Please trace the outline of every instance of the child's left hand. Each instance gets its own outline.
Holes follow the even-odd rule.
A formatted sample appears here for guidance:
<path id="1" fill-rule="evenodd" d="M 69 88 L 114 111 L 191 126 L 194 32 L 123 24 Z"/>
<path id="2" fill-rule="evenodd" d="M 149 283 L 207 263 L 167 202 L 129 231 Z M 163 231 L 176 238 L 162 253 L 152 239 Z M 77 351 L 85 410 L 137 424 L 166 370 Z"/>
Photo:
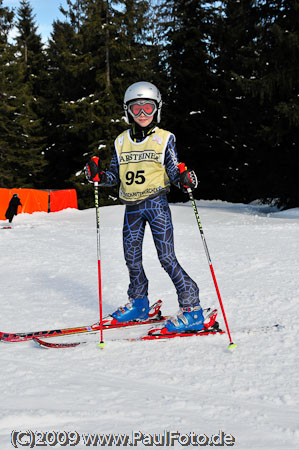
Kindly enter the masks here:
<path id="1" fill-rule="evenodd" d="M 197 188 L 198 184 L 198 180 L 196 174 L 193 170 L 189 171 L 188 171 L 186 166 L 182 163 L 178 165 L 180 172 L 180 187 L 183 192 L 188 192 L 187 190 L 188 188 L 192 190 L 192 191 Z"/>

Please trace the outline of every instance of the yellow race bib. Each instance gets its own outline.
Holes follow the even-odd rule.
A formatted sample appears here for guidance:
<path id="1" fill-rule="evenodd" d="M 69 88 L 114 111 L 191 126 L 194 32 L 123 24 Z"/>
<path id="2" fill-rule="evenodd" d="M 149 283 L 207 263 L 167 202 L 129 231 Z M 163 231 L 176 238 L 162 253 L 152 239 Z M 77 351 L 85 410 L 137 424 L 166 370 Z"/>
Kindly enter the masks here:
<path id="1" fill-rule="evenodd" d="M 141 142 L 134 142 L 130 136 L 129 129 L 118 136 L 115 141 L 115 148 L 118 156 L 120 184 L 119 197 L 125 203 L 139 203 L 147 198 L 155 196 L 162 190 L 168 191 L 170 184 L 164 165 L 165 150 L 171 133 L 162 129 L 156 128 L 155 131 Z"/>

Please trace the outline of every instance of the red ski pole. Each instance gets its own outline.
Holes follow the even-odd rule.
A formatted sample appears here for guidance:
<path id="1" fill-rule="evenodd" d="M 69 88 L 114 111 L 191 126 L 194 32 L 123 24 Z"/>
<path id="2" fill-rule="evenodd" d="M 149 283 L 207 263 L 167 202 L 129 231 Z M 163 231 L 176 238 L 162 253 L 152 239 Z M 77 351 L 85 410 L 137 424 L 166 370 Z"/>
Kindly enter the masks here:
<path id="1" fill-rule="evenodd" d="M 234 349 L 237 345 L 232 342 L 231 336 L 222 301 L 215 274 L 210 256 L 207 245 L 202 226 L 195 201 L 192 192 L 191 188 L 187 188 L 188 195 L 190 200 L 192 204 L 195 215 L 199 229 L 203 244 L 207 258 L 211 273 L 216 291 L 223 316 L 226 328 L 230 343 L 228 347 L 230 349 Z M 180 173 L 184 172 L 186 169 L 185 163 L 179 163 L 178 166 Z"/>
<path id="2" fill-rule="evenodd" d="M 99 182 L 95 180 L 94 185 L 95 202 L 96 214 L 96 218 L 97 240 L 97 246 L 98 268 L 98 272 L 99 294 L 99 302 L 100 324 L 100 337 L 101 339 L 100 344 L 98 344 L 100 348 L 103 348 L 105 344 L 104 345 L 103 336 L 103 323 L 102 300 L 102 289 L 101 266 L 101 262 L 100 239 L 100 230 L 99 207 Z"/>

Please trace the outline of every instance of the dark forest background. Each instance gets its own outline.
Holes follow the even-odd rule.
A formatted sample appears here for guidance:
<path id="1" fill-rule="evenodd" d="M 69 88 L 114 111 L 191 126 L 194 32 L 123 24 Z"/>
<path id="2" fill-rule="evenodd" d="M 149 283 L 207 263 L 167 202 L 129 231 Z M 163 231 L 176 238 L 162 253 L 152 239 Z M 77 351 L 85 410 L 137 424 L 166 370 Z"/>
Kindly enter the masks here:
<path id="1" fill-rule="evenodd" d="M 16 10 L 5 7 L 0 2 L 0 188 L 76 188 L 81 208 L 93 206 L 92 186 L 86 182 L 82 169 L 92 155 L 99 156 L 104 169 L 108 167 L 115 137 L 127 127 L 123 119 L 122 101 L 125 90 L 131 83 L 142 80 L 153 82 L 162 91 L 163 105 L 161 127 L 174 132 L 177 138 L 179 159 L 195 170 L 200 182 L 194 198 L 213 199 L 247 203 L 257 199 L 286 208 L 299 207 L 299 159 L 297 153 L 299 125 L 299 0 L 227 0 L 223 1 L 177 0 L 67 0 L 67 7 L 61 10 L 65 19 L 54 21 L 51 36 L 46 44 L 41 41 L 30 1 L 22 0 Z M 103 189 L 101 197 L 102 204 L 113 203 L 109 195 L 117 195 L 117 189 Z M 187 198 L 174 187 L 169 197 L 171 201 L 183 201 Z M 9 38 L 14 28 L 14 39 Z"/>

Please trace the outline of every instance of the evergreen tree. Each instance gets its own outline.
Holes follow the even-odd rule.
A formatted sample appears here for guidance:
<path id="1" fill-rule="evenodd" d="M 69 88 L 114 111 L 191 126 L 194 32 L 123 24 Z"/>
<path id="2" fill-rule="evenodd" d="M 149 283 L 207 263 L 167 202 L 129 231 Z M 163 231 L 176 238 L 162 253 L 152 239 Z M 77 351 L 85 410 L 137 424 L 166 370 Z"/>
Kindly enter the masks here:
<path id="1" fill-rule="evenodd" d="M 4 137 L 8 151 L 3 155 L 3 166 L 6 172 L 5 181 L 6 187 L 36 187 L 42 184 L 41 176 L 45 162 L 43 157 L 44 141 L 42 122 L 39 112 L 38 82 L 37 81 L 42 59 L 42 48 L 40 36 L 36 34 L 36 27 L 29 2 L 21 1 L 17 13 L 16 28 L 17 26 L 16 45 L 8 44 L 10 59 L 7 63 L 6 73 L 9 90 L 9 95 L 5 106 L 7 110 L 7 118 Z"/>
<path id="2" fill-rule="evenodd" d="M 114 46 L 114 64 L 113 71 L 114 89 L 117 89 L 118 98 L 122 101 L 125 89 L 133 83 L 139 81 L 152 81 L 156 78 L 154 73 L 156 68 L 153 61 L 154 46 L 152 40 L 152 30 L 154 26 L 152 18 L 152 12 L 150 2 L 143 0 L 122 0 L 123 8 L 121 12 L 115 10 L 115 21 L 118 32 Z"/>
<path id="3" fill-rule="evenodd" d="M 41 177 L 45 163 L 44 157 L 45 141 L 42 113 L 43 110 L 42 105 L 43 103 L 41 87 L 45 76 L 46 65 L 46 61 L 40 36 L 37 32 L 32 9 L 28 0 L 21 0 L 19 8 L 17 10 L 17 19 L 16 23 L 17 33 L 15 39 L 16 43 L 15 48 L 15 74 L 17 81 L 17 89 L 15 103 L 15 140 L 13 148 L 13 157 L 12 162 L 15 169 L 15 183 L 21 184 L 21 187 L 43 187 L 43 180 Z"/>
<path id="4" fill-rule="evenodd" d="M 68 0 L 68 10 L 61 9 L 67 20 L 54 22 L 54 30 L 50 39 L 48 52 L 50 63 L 51 86 L 49 100 L 51 106 L 48 120 L 50 129 L 47 151 L 47 159 L 49 163 L 48 177 L 56 187 L 77 187 L 81 207 L 86 202 L 92 204 L 91 187 L 86 185 L 85 177 L 75 175 L 82 170 L 90 156 L 98 154 L 100 147 L 101 151 L 100 157 L 102 166 L 107 164 L 113 141 L 111 137 L 113 128 L 117 128 L 118 122 L 114 121 L 116 105 L 107 78 L 106 54 L 107 39 L 105 28 L 107 17 L 107 2 L 89 1 L 84 0 L 73 2 Z M 107 202 L 108 194 L 104 193 L 102 201 Z"/>
<path id="5" fill-rule="evenodd" d="M 259 70 L 255 79 L 247 80 L 247 88 L 259 99 L 263 115 L 259 131 L 259 135 L 262 141 L 262 156 L 259 169 L 259 176 L 264 180 L 262 197 L 265 201 L 274 200 L 279 206 L 294 207 L 299 205 L 298 176 L 299 165 L 296 150 L 299 134 L 299 4 L 298 0 L 272 0 L 266 3 L 260 1 L 260 11 L 262 27 L 262 36 L 258 43 L 259 65 Z"/>
<path id="6" fill-rule="evenodd" d="M 0 44 L 3 46 L 7 45 L 9 32 L 11 31 L 13 24 L 14 13 L 13 10 L 8 7 L 4 7 L 3 4 L 3 0 L 0 0 Z"/>
<path id="7" fill-rule="evenodd" d="M 13 108 L 11 104 L 14 90 L 12 77 L 13 69 L 13 50 L 8 41 L 8 37 L 13 25 L 14 11 L 7 7 L 3 7 L 3 1 L 0 0 L 0 94 L 1 98 L 0 105 L 0 187 L 9 187 L 12 182 L 11 168 L 6 157 L 10 154 L 10 130 L 14 116 L 13 115 Z"/>
<path id="8" fill-rule="evenodd" d="M 176 0 L 163 3 L 160 15 L 161 19 L 161 36 L 166 43 L 165 49 L 162 53 L 161 58 L 165 68 L 168 88 L 165 98 L 165 118 L 167 128 L 174 131 L 177 138 L 179 158 L 196 171 L 199 179 L 203 180 L 205 153 L 210 147 L 210 135 L 213 131 L 213 118 L 207 114 L 211 107 L 212 96 L 215 76 L 211 69 L 212 63 L 211 38 L 215 24 L 215 11 L 211 2 L 192 0 Z M 186 196 L 174 191 L 170 199 L 187 200 Z M 200 189 L 196 190 L 195 195 L 201 195 L 208 190 L 201 182 Z"/>
<path id="9" fill-rule="evenodd" d="M 41 68 L 45 69 L 45 57 L 43 53 L 43 46 L 41 41 L 41 37 L 37 32 L 37 27 L 34 20 L 33 10 L 28 0 L 21 0 L 20 5 L 17 11 L 18 15 L 18 19 L 16 24 L 17 34 L 15 39 L 17 48 L 22 55 L 22 59 L 24 63 L 25 71 L 25 82 L 30 82 L 35 87 L 41 71 Z M 38 93 L 36 88 L 34 93 Z"/>
<path id="10" fill-rule="evenodd" d="M 258 69 L 259 62 L 257 57 L 256 44 L 260 36 L 260 27 L 259 14 L 255 0 L 225 0 L 219 12 L 215 33 L 213 37 L 214 45 L 214 57 L 216 80 L 214 93 L 215 105 L 213 113 L 214 117 L 209 156 L 210 175 L 212 180 L 217 180 L 217 186 L 214 190 L 215 197 L 228 200 L 246 202 L 256 199 L 260 193 L 258 182 L 256 178 L 260 143 L 257 132 L 261 118 L 261 112 L 258 101 L 248 91 L 243 81 L 255 77 Z"/>

